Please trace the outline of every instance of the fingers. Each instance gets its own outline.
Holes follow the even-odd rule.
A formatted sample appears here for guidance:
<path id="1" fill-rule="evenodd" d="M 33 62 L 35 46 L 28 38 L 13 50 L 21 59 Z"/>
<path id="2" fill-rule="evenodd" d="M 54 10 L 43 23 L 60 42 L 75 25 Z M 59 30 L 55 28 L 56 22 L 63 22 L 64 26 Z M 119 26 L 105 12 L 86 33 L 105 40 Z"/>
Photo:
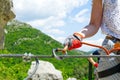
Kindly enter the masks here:
<path id="1" fill-rule="evenodd" d="M 65 53 L 66 53 L 66 52 L 68 49 L 68 45 L 67 45 L 63 48 L 62 52 Z"/>

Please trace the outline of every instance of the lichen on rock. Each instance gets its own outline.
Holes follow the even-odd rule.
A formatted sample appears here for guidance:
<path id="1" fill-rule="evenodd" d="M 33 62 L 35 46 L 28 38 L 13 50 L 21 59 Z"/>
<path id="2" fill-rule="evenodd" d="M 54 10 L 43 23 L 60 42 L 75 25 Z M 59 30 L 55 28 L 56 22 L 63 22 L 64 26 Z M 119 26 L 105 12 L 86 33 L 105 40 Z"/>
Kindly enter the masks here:
<path id="1" fill-rule="evenodd" d="M 15 15 L 13 11 L 12 12 L 13 4 L 11 0 L 0 0 L 0 49 L 4 49 L 4 27 L 7 23 L 9 21 L 13 19 L 14 17 L 15 19 Z"/>

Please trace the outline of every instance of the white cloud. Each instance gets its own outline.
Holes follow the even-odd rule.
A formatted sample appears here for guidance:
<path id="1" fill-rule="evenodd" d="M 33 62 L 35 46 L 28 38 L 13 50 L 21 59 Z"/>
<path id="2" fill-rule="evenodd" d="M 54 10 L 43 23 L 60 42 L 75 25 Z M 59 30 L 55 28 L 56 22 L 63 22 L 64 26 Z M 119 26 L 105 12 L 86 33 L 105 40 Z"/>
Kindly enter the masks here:
<path id="1" fill-rule="evenodd" d="M 84 42 L 87 42 L 92 44 L 101 45 L 103 40 L 101 37 L 100 39 L 96 40 L 84 40 Z"/>
<path id="2" fill-rule="evenodd" d="M 13 0 L 14 6 L 14 11 L 17 17 L 15 18 L 17 19 L 21 21 L 22 21 L 26 22 L 30 24 L 34 27 L 41 30 L 41 31 L 46 33 L 51 36 L 55 36 L 53 34 L 59 35 L 61 34 L 65 34 L 65 31 L 61 31 L 60 28 L 66 25 L 66 23 L 65 18 L 66 20 L 69 16 L 67 15 L 73 11 L 71 10 L 75 10 L 74 9 L 84 5 L 88 3 L 87 2 L 90 0 Z M 80 19 L 81 18 L 77 18 L 82 16 L 77 15 L 79 16 L 75 15 L 77 16 L 75 17 L 77 21 L 83 21 L 85 20 L 80 20 L 83 19 L 85 18 L 83 17 Z M 61 41 L 63 41 L 63 38 L 59 36 L 56 37 L 58 38 L 53 38 Z M 85 13 L 87 12 L 82 11 Z"/>
<path id="3" fill-rule="evenodd" d="M 88 9 L 84 9 L 82 10 L 77 14 L 76 14 L 74 18 L 73 16 L 73 20 L 74 20 L 80 23 L 87 22 L 89 21 L 89 17 L 88 17 L 87 13 L 89 13 L 89 10 Z"/>
<path id="4" fill-rule="evenodd" d="M 57 37 L 51 36 L 52 38 L 62 43 L 63 44 L 65 40 L 66 37 Z"/>
<path id="5" fill-rule="evenodd" d="M 62 20 L 58 18 L 55 18 L 52 16 L 46 19 L 42 19 L 28 22 L 26 22 L 38 29 L 43 28 L 42 31 L 47 34 L 49 35 L 52 34 L 56 34 L 61 35 L 59 34 L 64 34 L 65 32 L 58 29 L 60 27 L 65 25 L 65 22 Z"/>
<path id="6" fill-rule="evenodd" d="M 17 15 L 18 13 L 17 17 L 22 19 L 27 20 L 29 19 L 30 20 L 42 18 L 46 18 L 50 16 L 62 17 L 62 18 L 66 17 L 67 13 L 68 13 L 74 9 L 76 7 L 82 6 L 82 5 L 86 4 L 88 0 L 83 0 L 85 1 L 81 0 L 13 0 L 15 12 Z"/>
<path id="7" fill-rule="evenodd" d="M 57 34 L 58 35 L 66 33 L 65 32 L 58 29 L 55 29 L 52 28 L 43 30 L 46 34 Z"/>
<path id="8" fill-rule="evenodd" d="M 25 21 L 32 21 L 30 22 L 37 20 L 46 19 L 52 16 L 55 18 L 59 18 L 60 21 L 60 19 L 62 20 L 66 17 L 69 12 L 70 12 L 75 8 L 83 5 L 87 3 L 89 1 L 87 0 L 82 1 L 84 0 L 13 0 L 14 6 L 14 10 L 18 19 Z"/>
<path id="9" fill-rule="evenodd" d="M 65 24 L 65 22 L 61 19 L 57 17 L 51 16 L 45 19 L 40 19 L 32 21 L 26 22 L 28 23 L 32 25 L 32 26 L 36 26 L 36 28 L 41 26 L 45 28 L 49 28 L 54 27 L 52 28 L 57 27 L 64 26 Z"/>

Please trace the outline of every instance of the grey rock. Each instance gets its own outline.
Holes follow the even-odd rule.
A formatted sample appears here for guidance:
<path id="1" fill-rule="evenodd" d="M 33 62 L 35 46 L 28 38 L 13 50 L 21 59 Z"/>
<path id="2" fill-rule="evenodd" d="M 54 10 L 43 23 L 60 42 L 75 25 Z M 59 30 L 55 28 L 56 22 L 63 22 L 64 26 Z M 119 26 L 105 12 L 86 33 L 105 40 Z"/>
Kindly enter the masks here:
<path id="1" fill-rule="evenodd" d="M 49 62 L 45 61 L 39 61 L 39 65 L 37 70 L 33 76 L 30 78 L 33 80 L 63 80 L 62 73 L 62 72 L 56 69 L 55 69 L 54 65 Z M 28 72 L 28 76 L 31 75 L 35 67 L 36 63 L 37 62 L 32 62 L 31 67 Z"/>
<path id="2" fill-rule="evenodd" d="M 78 80 L 75 78 L 69 78 L 66 80 Z"/>

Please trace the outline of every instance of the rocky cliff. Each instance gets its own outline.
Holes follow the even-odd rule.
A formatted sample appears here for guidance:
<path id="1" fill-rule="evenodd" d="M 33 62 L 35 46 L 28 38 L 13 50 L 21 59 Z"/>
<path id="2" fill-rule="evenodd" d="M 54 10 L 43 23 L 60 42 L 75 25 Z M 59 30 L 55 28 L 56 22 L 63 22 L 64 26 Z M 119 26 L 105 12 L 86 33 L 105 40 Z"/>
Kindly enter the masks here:
<path id="1" fill-rule="evenodd" d="M 12 10 L 13 6 L 13 4 L 11 0 L 0 0 L 0 49 L 3 49 L 4 47 L 4 27 L 7 23 L 9 21 L 14 18 L 15 18 L 15 15 Z"/>

